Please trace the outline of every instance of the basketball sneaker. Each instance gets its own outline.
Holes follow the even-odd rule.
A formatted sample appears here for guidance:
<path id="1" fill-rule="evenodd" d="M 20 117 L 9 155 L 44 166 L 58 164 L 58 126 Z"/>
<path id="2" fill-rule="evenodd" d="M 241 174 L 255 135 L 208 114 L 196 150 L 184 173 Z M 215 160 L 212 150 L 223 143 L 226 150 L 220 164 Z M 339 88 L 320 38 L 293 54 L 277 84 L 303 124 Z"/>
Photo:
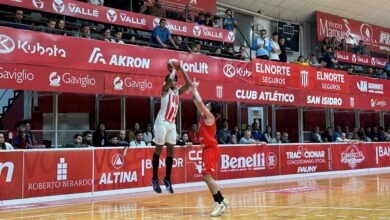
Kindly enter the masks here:
<path id="1" fill-rule="evenodd" d="M 162 191 L 160 186 L 159 181 L 158 179 L 152 179 L 151 181 L 153 188 L 153 190 L 157 193 L 161 193 Z"/>
<path id="2" fill-rule="evenodd" d="M 228 200 L 225 198 L 224 199 L 222 202 L 224 204 L 225 208 L 228 208 L 230 204 Z"/>
<path id="3" fill-rule="evenodd" d="M 211 213 L 211 217 L 216 217 L 221 215 L 225 209 L 226 208 L 224 204 L 222 203 L 214 202 L 214 207 L 212 212 Z"/>
<path id="4" fill-rule="evenodd" d="M 164 177 L 163 182 L 165 186 L 167 191 L 172 194 L 174 193 L 171 181 L 165 178 Z"/>

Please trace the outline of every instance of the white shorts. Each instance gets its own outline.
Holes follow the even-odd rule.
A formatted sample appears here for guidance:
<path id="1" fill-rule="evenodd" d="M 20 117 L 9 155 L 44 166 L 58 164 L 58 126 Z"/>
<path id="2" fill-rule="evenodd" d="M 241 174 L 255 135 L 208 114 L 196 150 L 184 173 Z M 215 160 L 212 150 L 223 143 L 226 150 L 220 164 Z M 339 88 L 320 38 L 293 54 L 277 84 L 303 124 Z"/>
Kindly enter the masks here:
<path id="1" fill-rule="evenodd" d="M 157 145 L 164 145 L 167 143 L 172 145 L 176 145 L 176 135 L 177 137 L 176 125 L 175 123 L 171 123 L 166 121 L 159 121 L 154 124 L 154 128 L 155 136 L 153 139 L 153 142 Z"/>

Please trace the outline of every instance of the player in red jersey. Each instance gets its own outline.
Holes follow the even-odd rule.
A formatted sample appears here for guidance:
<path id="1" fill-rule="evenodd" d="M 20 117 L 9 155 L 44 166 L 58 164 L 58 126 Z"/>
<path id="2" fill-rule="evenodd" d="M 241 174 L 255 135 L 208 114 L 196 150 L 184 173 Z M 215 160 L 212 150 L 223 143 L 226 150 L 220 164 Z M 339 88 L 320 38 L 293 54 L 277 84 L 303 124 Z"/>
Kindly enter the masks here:
<path id="1" fill-rule="evenodd" d="M 202 148 L 202 175 L 203 179 L 206 183 L 214 199 L 214 206 L 213 210 L 211 214 L 212 217 L 220 216 L 226 208 L 228 204 L 227 200 L 223 198 L 213 177 L 217 170 L 216 171 L 217 164 L 220 160 L 220 153 L 218 149 L 218 143 L 215 138 L 216 132 L 216 116 L 220 111 L 220 105 L 215 102 L 210 102 L 205 105 L 202 100 L 199 94 L 198 89 L 199 83 L 195 79 L 192 84 L 193 100 L 198 110 L 201 114 L 200 125 L 199 127 L 200 145 Z"/>

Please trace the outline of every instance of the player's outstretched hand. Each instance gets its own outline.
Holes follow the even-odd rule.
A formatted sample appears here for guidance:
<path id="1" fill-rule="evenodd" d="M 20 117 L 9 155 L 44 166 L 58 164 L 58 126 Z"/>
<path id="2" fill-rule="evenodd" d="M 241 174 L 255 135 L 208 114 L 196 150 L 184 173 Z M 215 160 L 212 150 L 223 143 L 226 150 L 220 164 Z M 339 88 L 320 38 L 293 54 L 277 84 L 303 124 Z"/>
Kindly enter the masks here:
<path id="1" fill-rule="evenodd" d="M 123 157 L 126 157 L 127 151 L 127 149 L 129 148 L 125 147 L 123 153 L 122 152 Z"/>

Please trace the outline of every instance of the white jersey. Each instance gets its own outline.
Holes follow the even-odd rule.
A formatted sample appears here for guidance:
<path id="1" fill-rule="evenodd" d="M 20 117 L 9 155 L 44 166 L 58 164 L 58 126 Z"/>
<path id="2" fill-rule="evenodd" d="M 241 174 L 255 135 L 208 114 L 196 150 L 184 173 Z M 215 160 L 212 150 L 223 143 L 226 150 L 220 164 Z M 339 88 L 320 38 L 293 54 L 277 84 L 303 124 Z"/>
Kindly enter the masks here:
<path id="1" fill-rule="evenodd" d="M 177 89 L 173 90 L 169 89 L 166 95 L 162 97 L 161 98 L 161 106 L 158 114 L 156 120 L 156 122 L 166 121 L 171 123 L 175 123 L 175 120 L 178 109 L 179 103 L 179 93 Z"/>

